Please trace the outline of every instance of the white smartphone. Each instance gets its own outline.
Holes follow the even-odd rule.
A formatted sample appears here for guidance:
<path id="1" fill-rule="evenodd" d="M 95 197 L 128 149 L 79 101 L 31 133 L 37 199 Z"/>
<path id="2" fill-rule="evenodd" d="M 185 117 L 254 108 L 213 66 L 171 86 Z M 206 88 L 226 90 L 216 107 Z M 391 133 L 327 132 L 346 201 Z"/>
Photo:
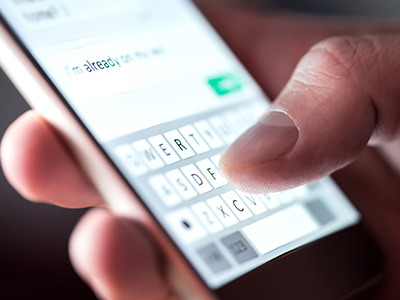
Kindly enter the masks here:
<path id="1" fill-rule="evenodd" d="M 1 0 L 0 59 L 2 67 L 32 106 L 57 128 L 67 141 L 83 167 L 111 207 L 116 213 L 140 219 L 149 228 L 169 258 L 171 283 L 187 299 L 342 299 L 374 281 L 381 275 L 384 265 L 380 251 L 363 227 L 360 214 L 331 178 L 325 178 L 315 183 L 279 193 L 255 195 L 244 193 L 230 186 L 218 169 L 220 152 L 254 123 L 268 107 L 268 99 L 254 80 L 192 2 L 188 0 L 20 0 Z"/>

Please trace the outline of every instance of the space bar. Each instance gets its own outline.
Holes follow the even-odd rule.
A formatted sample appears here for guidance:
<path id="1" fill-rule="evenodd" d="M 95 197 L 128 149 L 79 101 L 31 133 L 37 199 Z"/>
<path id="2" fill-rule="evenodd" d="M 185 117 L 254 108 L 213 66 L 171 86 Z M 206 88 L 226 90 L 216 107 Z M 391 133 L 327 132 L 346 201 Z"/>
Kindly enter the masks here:
<path id="1" fill-rule="evenodd" d="M 318 229 L 319 226 L 307 210 L 300 204 L 296 204 L 285 209 L 257 222 L 247 226 L 242 229 L 244 233 L 250 241 L 261 254 L 264 254 L 270 251 L 306 235 Z"/>

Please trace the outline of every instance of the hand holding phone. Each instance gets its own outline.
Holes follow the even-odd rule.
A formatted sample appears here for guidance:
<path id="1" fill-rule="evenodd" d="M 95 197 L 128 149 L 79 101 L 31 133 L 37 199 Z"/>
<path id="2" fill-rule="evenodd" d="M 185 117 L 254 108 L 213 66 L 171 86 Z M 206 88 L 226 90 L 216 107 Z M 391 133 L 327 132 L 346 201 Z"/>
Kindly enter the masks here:
<path id="1" fill-rule="evenodd" d="M 251 237 L 255 235 L 249 234 L 247 236 L 246 242 L 248 238 L 252 244 L 252 246 L 258 248 L 255 250 L 259 253 L 258 254 L 262 251 L 259 249 L 264 249 L 261 247 L 265 247 L 265 245 L 261 244 L 257 244 L 257 240 L 252 240 Z M 310 219 L 307 217 L 307 213 L 304 213 L 304 211 L 297 209 L 295 205 L 294 208 L 296 211 L 293 212 L 298 215 L 303 215 L 304 217 L 303 221 L 301 223 L 307 222 Z M 287 217 L 293 211 L 291 210 L 283 210 L 283 213 L 282 211 L 284 217 L 279 217 L 278 220 L 285 220 Z M 176 135 L 173 139 L 173 143 L 174 141 L 176 145 L 175 147 L 179 147 L 179 148 L 175 149 L 177 150 L 181 149 L 181 151 L 184 151 L 180 148 L 180 146 L 185 145 L 181 143 L 176 143 L 177 137 L 176 139 Z M 253 231 L 257 231 L 258 225 L 256 227 L 248 225 L 251 227 L 246 227 L 251 229 L 247 230 L 248 232 Z M 94 63 L 96 64 L 91 67 L 95 67 L 97 65 L 98 68 L 100 68 L 100 66 L 96 63 L 100 61 L 101 66 L 105 67 L 104 66 L 104 63 L 103 63 L 99 60 Z M 265 202 L 263 203 L 270 203 L 268 204 L 272 205 L 271 199 L 262 200 Z M 207 173 L 206 172 L 202 172 L 196 175 L 200 176 L 202 175 L 204 176 L 208 176 L 206 175 Z M 180 134 L 185 134 L 185 130 L 183 129 L 178 129 L 180 130 Z M 160 148 L 160 149 L 162 152 L 159 153 L 166 153 L 164 149 L 166 148 L 164 147 L 165 148 Z M 164 136 L 168 139 L 168 134 L 165 134 L 164 132 Z M 174 147 L 174 144 L 172 143 L 167 144 L 170 145 L 172 147 Z M 285 200 L 281 200 L 284 198 L 280 198 L 279 202 L 283 202 Z M 135 145 L 137 146 L 134 145 L 134 147 L 140 147 L 141 146 L 139 142 L 139 146 Z M 212 163 L 211 166 L 215 166 L 215 163 L 211 162 Z M 183 141 L 185 139 L 178 139 L 179 141 Z M 172 202 L 173 198 L 169 198 L 168 201 L 171 200 Z M 212 173 L 208 172 L 210 177 Z M 157 151 L 157 149 L 158 148 L 153 148 L 151 149 L 156 149 L 155 151 Z M 194 174 L 193 171 L 189 176 Z M 105 60 L 107 63 L 107 56 Z M 212 144 L 207 144 L 210 146 L 212 146 Z M 168 151 L 167 153 L 173 153 L 169 151 Z M 199 122 L 203 121 L 201 120 L 197 121 Z M 270 207 L 264 207 L 267 209 Z M 247 231 L 243 229 L 245 233 Z M 259 223 L 254 223 L 257 224 L 261 224 Z M 150 142 L 151 142 L 150 138 L 149 141 Z M 166 143 L 163 145 L 167 145 Z M 196 146 L 192 146 L 193 148 Z M 244 200 L 247 198 L 243 198 Z M 313 224 L 309 225 L 312 226 Z M 189 140 L 188 137 L 187 140 Z M 313 211 L 312 208 L 311 211 Z M 208 169 L 207 167 L 206 170 Z M 215 172 L 214 175 L 216 174 Z M 195 184 L 194 187 L 195 189 Z M 272 219 L 267 219 L 270 220 Z M 254 246 L 257 245 L 259 246 Z"/>

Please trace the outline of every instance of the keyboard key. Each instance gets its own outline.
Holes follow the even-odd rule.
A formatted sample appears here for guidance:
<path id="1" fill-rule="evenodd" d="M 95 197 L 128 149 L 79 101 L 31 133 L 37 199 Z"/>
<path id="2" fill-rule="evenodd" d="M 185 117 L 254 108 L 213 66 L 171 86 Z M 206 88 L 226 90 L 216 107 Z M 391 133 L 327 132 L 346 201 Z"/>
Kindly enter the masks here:
<path id="1" fill-rule="evenodd" d="M 222 197 L 227 204 L 237 217 L 242 221 L 252 217 L 253 215 L 249 209 L 238 195 L 237 193 L 233 191 L 229 191 L 229 192 L 222 194 Z"/>
<path id="2" fill-rule="evenodd" d="M 207 121 L 203 120 L 202 121 L 196 122 L 194 125 L 206 142 L 210 145 L 212 149 L 216 149 L 221 147 L 224 146 L 224 142 L 220 139 L 215 131 L 210 125 Z"/>
<path id="3" fill-rule="evenodd" d="M 243 124 L 240 119 L 240 115 L 237 113 L 231 110 L 232 111 L 225 112 L 223 116 L 228 122 L 233 129 L 234 127 L 234 131 L 236 134 L 236 136 L 238 136 L 244 132 L 249 127 L 245 125 L 247 124 Z"/>
<path id="4" fill-rule="evenodd" d="M 242 107 L 241 106 L 240 111 L 243 117 L 249 125 L 249 127 L 253 126 L 258 120 L 258 118 L 255 118 L 252 112 L 251 113 L 252 108 L 247 106 L 246 107 Z"/>
<path id="5" fill-rule="evenodd" d="M 326 180 L 324 179 L 317 181 L 307 184 L 307 189 L 308 187 L 309 192 L 311 192 L 315 191 L 319 189 L 323 186 L 323 182 Z"/>
<path id="6" fill-rule="evenodd" d="M 268 211 L 267 210 L 258 196 L 253 194 L 246 193 L 236 190 L 236 191 L 247 205 L 254 215 L 255 214 L 260 214 L 266 211 Z"/>
<path id="7" fill-rule="evenodd" d="M 181 168 L 182 173 L 184 174 L 189 181 L 194 186 L 198 193 L 203 194 L 212 190 L 212 188 L 200 171 L 195 167 L 196 166 L 192 164 Z"/>
<path id="8" fill-rule="evenodd" d="M 197 217 L 202 223 L 207 230 L 211 233 L 215 233 L 223 229 L 223 228 L 222 224 L 218 221 L 217 217 L 213 214 L 209 207 L 203 202 L 199 202 L 191 206 L 191 208 L 194 212 Z"/>
<path id="9" fill-rule="evenodd" d="M 222 223 L 227 227 L 229 227 L 239 222 L 233 213 L 226 204 L 219 196 L 208 199 L 206 202 L 210 208 L 215 214 Z"/>
<path id="10" fill-rule="evenodd" d="M 153 170 L 159 169 L 165 165 L 158 155 L 148 142 L 145 140 L 141 140 L 133 143 L 133 147 L 145 163 Z"/>
<path id="11" fill-rule="evenodd" d="M 289 191 L 293 193 L 296 197 L 304 197 L 308 195 L 310 191 L 309 187 L 306 185 L 301 185 L 303 186 L 299 186 L 290 190 Z"/>
<path id="12" fill-rule="evenodd" d="M 207 144 L 197 131 L 195 130 L 193 126 L 189 125 L 188 125 L 179 129 L 183 136 L 189 143 L 195 151 L 195 152 L 199 154 L 204 153 L 210 150 L 209 146 Z"/>
<path id="13" fill-rule="evenodd" d="M 124 166 L 132 175 L 137 176 L 145 174 L 148 170 L 147 166 L 144 164 L 140 158 L 133 150 L 130 145 L 122 145 L 115 148 L 115 153 L 118 157 L 120 161 L 124 164 Z"/>
<path id="14" fill-rule="evenodd" d="M 152 177 L 149 179 L 149 183 L 151 186 L 159 196 L 165 205 L 169 207 L 175 206 L 181 202 L 181 200 L 178 194 L 176 193 L 163 175 L 159 175 Z"/>
<path id="15" fill-rule="evenodd" d="M 269 105 L 267 102 L 263 102 L 259 101 L 257 103 L 253 103 L 250 107 L 249 111 L 248 111 L 251 117 L 254 121 L 255 122 L 257 122 L 261 116 L 263 116 L 267 109 Z"/>
<path id="16" fill-rule="evenodd" d="M 187 158 L 195 156 L 195 153 L 189 145 L 189 144 L 176 129 L 171 131 L 164 134 L 164 135 L 167 140 L 182 159 L 187 159 Z"/>
<path id="17" fill-rule="evenodd" d="M 248 115 L 247 111 L 247 107 L 241 107 L 235 110 L 235 112 L 237 114 L 241 124 L 247 129 L 254 125 L 256 122 L 256 120 L 254 120 Z"/>
<path id="18" fill-rule="evenodd" d="M 204 159 L 196 163 L 197 167 L 200 169 L 203 174 L 213 186 L 214 188 L 218 188 L 223 186 L 227 184 L 227 181 L 219 171 L 217 167 L 208 159 Z"/>
<path id="19" fill-rule="evenodd" d="M 168 172 L 165 175 L 171 183 L 175 189 L 176 189 L 183 199 L 188 200 L 198 195 L 197 193 L 188 181 L 180 171 L 176 169 Z"/>
<path id="20" fill-rule="evenodd" d="M 289 206 L 289 207 L 250 225 L 243 227 L 242 230 L 249 240 L 262 255 L 295 240 L 313 232 L 319 228 L 318 224 L 306 209 L 300 204 Z"/>
<path id="21" fill-rule="evenodd" d="M 261 199 L 262 199 L 264 204 L 266 205 L 268 209 L 273 209 L 278 207 L 279 205 L 280 207 L 280 203 L 277 197 L 274 193 L 270 193 L 268 194 L 263 194 L 259 195 Z"/>
<path id="22" fill-rule="evenodd" d="M 176 162 L 180 161 L 180 158 L 169 144 L 164 138 L 162 135 L 155 135 L 157 136 L 150 137 L 148 140 L 162 159 L 163 159 L 166 164 L 172 164 Z"/>
<path id="23" fill-rule="evenodd" d="M 293 201 L 295 196 L 290 190 L 286 190 L 288 191 L 278 192 L 277 195 L 283 204 L 289 203 Z"/>
<path id="24" fill-rule="evenodd" d="M 219 164 L 221 156 L 221 154 L 216 154 L 218 155 L 215 155 L 210 158 L 211 160 L 218 169 L 219 171 Z"/>
<path id="25" fill-rule="evenodd" d="M 330 222 L 334 220 L 335 218 L 331 212 L 326 206 L 324 202 L 320 200 L 312 200 L 314 201 L 307 202 L 305 205 L 308 209 L 311 214 L 313 215 L 320 225 L 325 225 Z"/>
<path id="26" fill-rule="evenodd" d="M 219 134 L 225 141 L 225 142 L 229 143 L 233 142 L 236 138 L 237 134 L 234 130 L 226 120 L 220 116 L 214 116 L 209 119 L 212 125 Z"/>
<path id="27" fill-rule="evenodd" d="M 198 254 L 214 273 L 219 273 L 232 267 L 214 243 L 212 243 L 198 250 Z"/>
<path id="28" fill-rule="evenodd" d="M 188 244 L 194 242 L 203 238 L 207 236 L 206 232 L 189 209 L 185 207 L 185 208 L 180 209 L 172 212 L 167 215 L 166 219 L 170 227 L 174 232 L 176 237 L 178 238 L 184 243 Z"/>
<path id="29" fill-rule="evenodd" d="M 236 232 L 222 239 L 221 240 L 221 241 L 235 259 L 238 263 L 243 263 L 255 258 L 259 256 L 258 255 L 239 231 Z"/>

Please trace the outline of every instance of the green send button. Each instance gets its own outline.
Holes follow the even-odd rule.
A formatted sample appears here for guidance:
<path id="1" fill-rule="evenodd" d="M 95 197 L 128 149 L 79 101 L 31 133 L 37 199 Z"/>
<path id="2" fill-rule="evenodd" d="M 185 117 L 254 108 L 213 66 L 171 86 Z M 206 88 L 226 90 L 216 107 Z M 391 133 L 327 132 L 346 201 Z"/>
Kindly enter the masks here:
<path id="1" fill-rule="evenodd" d="M 238 76 L 229 73 L 227 74 L 216 77 L 212 78 L 211 77 L 208 81 L 209 85 L 213 88 L 218 95 L 224 95 L 237 91 L 239 91 L 242 87 L 243 86 Z"/>

